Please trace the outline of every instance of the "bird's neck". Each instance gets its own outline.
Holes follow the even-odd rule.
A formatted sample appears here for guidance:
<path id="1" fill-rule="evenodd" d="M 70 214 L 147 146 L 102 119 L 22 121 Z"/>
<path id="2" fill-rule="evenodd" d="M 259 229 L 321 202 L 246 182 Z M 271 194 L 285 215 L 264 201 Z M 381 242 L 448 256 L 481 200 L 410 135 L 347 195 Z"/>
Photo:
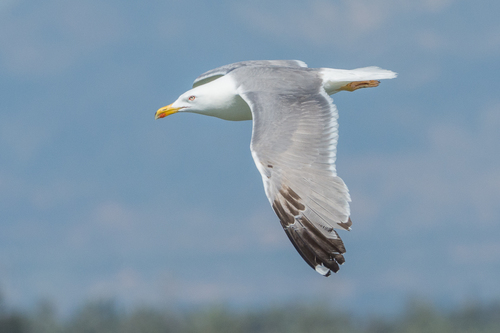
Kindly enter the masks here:
<path id="1" fill-rule="evenodd" d="M 227 75 L 199 87 L 205 90 L 205 94 L 210 95 L 210 104 L 204 109 L 202 114 L 219 118 L 226 120 L 238 121 L 247 120 L 252 120 L 252 114 L 250 108 L 246 102 L 241 98 L 237 92 L 236 84 L 229 75 Z"/>

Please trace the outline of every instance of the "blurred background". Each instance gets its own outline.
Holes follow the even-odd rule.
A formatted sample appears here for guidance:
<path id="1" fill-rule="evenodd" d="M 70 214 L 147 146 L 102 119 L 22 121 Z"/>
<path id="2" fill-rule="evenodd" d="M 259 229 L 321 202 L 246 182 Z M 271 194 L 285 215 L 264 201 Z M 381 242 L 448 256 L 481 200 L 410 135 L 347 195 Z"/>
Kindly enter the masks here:
<path id="1" fill-rule="evenodd" d="M 51 300 L 61 315 L 70 314 L 86 302 L 111 299 L 122 307 L 197 307 L 221 303 L 237 309 L 290 302 L 318 302 L 358 314 L 397 313 L 409 297 L 421 298 L 446 309 L 471 302 L 493 302 L 500 298 L 500 100 L 496 75 L 500 73 L 500 2 L 492 0 L 477 3 L 456 0 L 262 1 L 126 1 L 0 0 L 0 289 L 3 301 L 16 308 L 31 309 L 41 300 Z M 173 102 L 203 72 L 231 62 L 260 59 L 300 59 L 312 67 L 353 68 L 376 65 L 400 73 L 397 79 L 383 81 L 378 88 L 333 95 L 341 116 L 337 169 L 351 191 L 353 231 L 340 233 L 347 248 L 346 263 L 338 273 L 325 279 L 308 267 L 290 244 L 265 196 L 261 180 L 250 153 L 251 122 L 232 122 L 185 113 L 154 122 L 155 110 Z"/>

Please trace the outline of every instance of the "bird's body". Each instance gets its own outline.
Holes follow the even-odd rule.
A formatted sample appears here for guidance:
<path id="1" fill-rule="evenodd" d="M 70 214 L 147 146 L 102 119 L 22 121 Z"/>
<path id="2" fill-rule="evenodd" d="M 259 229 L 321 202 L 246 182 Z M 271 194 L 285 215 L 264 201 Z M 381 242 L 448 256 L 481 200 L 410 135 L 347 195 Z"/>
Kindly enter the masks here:
<path id="1" fill-rule="evenodd" d="M 319 273 L 326 276 L 332 271 L 336 272 L 344 261 L 345 248 L 342 241 L 334 229 L 350 230 L 351 223 L 349 206 L 350 198 L 346 185 L 337 175 L 335 166 L 336 148 L 338 138 L 337 109 L 329 96 L 341 90 L 352 91 L 361 88 L 378 86 L 378 80 L 397 77 L 395 73 L 375 67 L 370 67 L 351 70 L 342 70 L 326 68 L 308 68 L 304 62 L 293 60 L 276 60 L 272 61 L 249 61 L 226 65 L 204 73 L 195 80 L 192 89 L 183 94 L 172 104 L 157 111 L 155 118 L 161 118 L 176 112 L 192 112 L 234 121 L 254 119 L 251 146 L 252 155 L 262 177 L 266 194 L 288 237 L 306 262 Z"/>

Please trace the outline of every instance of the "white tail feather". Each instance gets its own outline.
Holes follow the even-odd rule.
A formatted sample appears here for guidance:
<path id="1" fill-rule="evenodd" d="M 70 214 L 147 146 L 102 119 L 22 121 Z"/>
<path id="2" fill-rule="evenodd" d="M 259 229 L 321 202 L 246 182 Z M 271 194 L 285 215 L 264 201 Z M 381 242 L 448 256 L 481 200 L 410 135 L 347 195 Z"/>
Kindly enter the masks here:
<path id="1" fill-rule="evenodd" d="M 379 68 L 380 67 L 370 66 L 372 67 L 367 67 L 350 70 L 324 68 L 320 69 L 323 79 L 323 86 L 329 96 L 341 90 L 340 88 L 351 82 L 387 79 L 391 79 L 397 77 L 397 73 L 392 71 Z"/>

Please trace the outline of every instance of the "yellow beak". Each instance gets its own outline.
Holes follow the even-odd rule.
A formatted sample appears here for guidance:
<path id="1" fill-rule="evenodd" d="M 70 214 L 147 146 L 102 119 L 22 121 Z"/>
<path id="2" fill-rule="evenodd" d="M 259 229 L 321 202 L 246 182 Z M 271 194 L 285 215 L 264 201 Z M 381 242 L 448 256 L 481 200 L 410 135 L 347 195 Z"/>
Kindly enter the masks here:
<path id="1" fill-rule="evenodd" d="M 159 109 L 155 114 L 155 120 L 161 118 L 163 118 L 172 114 L 176 113 L 181 108 L 176 108 L 171 106 L 173 105 L 171 104 L 169 105 L 168 105 Z"/>

